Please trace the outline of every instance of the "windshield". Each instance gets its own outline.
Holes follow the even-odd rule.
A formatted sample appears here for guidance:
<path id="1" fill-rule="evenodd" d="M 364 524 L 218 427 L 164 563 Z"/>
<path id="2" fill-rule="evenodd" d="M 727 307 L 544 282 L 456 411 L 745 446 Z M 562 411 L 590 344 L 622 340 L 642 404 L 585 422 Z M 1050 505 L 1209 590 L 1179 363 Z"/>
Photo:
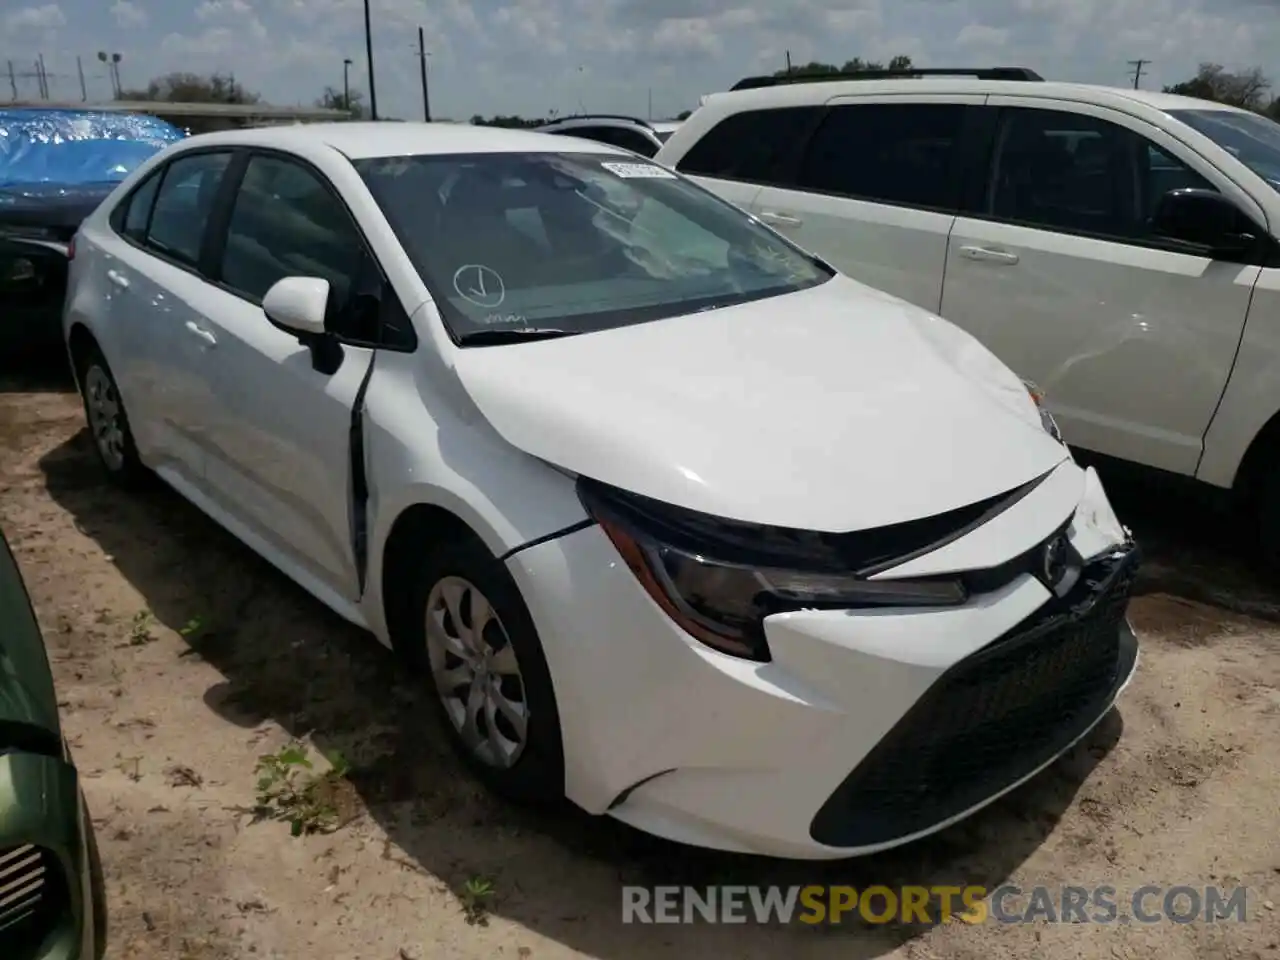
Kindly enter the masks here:
<path id="1" fill-rule="evenodd" d="M 833 276 L 828 269 L 724 201 L 662 167 L 620 155 L 541 153 L 410 156 L 361 160 L 355 164 L 441 310 L 454 336 L 461 342 L 494 342 L 495 329 L 517 336 L 521 330 L 585 333 L 781 295 L 821 283 Z"/>
<path id="2" fill-rule="evenodd" d="M 1211 139 L 1267 181 L 1274 188 L 1280 191 L 1280 124 L 1258 114 L 1221 110 L 1174 110 L 1169 114 Z"/>

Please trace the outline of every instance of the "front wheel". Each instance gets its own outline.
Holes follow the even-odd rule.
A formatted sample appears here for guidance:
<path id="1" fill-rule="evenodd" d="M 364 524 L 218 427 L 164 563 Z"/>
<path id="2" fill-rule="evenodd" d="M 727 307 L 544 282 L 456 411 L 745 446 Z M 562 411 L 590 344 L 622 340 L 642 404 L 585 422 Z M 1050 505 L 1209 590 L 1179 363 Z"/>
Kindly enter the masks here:
<path id="1" fill-rule="evenodd" d="M 494 792 L 521 802 L 551 803 L 564 796 L 563 748 L 557 706 L 549 670 L 531 617 L 510 574 L 479 540 L 469 538 L 428 551 L 420 564 L 413 586 L 413 614 L 403 647 L 427 685 L 453 747 L 473 771 Z"/>

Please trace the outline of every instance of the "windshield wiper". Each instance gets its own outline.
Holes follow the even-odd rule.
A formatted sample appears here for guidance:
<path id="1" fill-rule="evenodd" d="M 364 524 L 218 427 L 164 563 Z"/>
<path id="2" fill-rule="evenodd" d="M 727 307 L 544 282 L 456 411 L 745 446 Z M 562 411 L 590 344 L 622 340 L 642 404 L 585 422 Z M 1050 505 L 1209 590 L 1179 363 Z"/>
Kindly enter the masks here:
<path id="1" fill-rule="evenodd" d="M 500 328 L 480 330 L 461 335 L 458 342 L 462 345 L 496 345 L 556 338 L 574 335 L 578 332 L 557 328 L 515 327 Z"/>

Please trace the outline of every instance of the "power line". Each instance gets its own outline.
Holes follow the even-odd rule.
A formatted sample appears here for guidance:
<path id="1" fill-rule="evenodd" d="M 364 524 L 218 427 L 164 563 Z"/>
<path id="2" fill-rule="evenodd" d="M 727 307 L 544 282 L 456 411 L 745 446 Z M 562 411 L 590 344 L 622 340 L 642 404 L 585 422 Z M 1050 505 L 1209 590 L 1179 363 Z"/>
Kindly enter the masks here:
<path id="1" fill-rule="evenodd" d="M 1144 66 L 1153 62 L 1149 59 L 1137 59 L 1128 61 L 1128 65 L 1133 68 L 1133 88 L 1138 90 Z"/>

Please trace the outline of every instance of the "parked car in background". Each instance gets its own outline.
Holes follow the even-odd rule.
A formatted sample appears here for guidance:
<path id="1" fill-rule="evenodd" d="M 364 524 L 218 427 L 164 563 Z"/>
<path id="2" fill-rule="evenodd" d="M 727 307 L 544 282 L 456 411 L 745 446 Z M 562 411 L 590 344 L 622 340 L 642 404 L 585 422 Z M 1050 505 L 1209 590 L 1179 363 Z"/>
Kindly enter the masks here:
<path id="1" fill-rule="evenodd" d="M 1125 616 L 1138 554 L 1092 471 L 1077 466 L 1028 387 L 967 333 L 927 312 L 849 279 L 689 180 L 616 147 L 535 133 L 465 125 L 346 123 L 196 136 L 147 162 L 85 221 L 77 236 L 64 328 L 96 449 L 108 476 L 127 484 L 153 472 L 329 606 L 421 667 L 451 743 L 493 789 L 525 800 L 562 798 L 674 840 L 733 850 L 818 859 L 870 852 L 921 837 L 972 812 L 1041 770 L 1103 717 L 1135 669 L 1137 644 Z"/>
<path id="2" fill-rule="evenodd" d="M 1019 374 L 1041 385 L 1067 440 L 1078 448 L 1182 475 L 1234 493 L 1255 513 L 1267 553 L 1280 562 L 1280 125 L 1255 113 L 1196 99 L 1143 91 L 1038 81 L 1005 79 L 1019 70 L 972 70 L 973 77 L 819 78 L 810 83 L 751 77 L 732 92 L 711 95 L 655 157 L 747 210 L 850 275 L 941 315 L 973 334 Z"/>
<path id="3" fill-rule="evenodd" d="M 6 541 L 0 532 L 0 956 L 7 960 L 97 960 L 105 953 L 106 915 L 102 870 L 90 817 L 81 792 L 78 775 L 61 730 L 55 689 L 42 636 L 19 571 Z"/>
<path id="4" fill-rule="evenodd" d="M 587 139 L 623 148 L 646 157 L 653 157 L 680 125 L 680 121 L 647 121 L 637 118 L 618 115 L 594 114 L 566 117 L 541 126 L 538 131 Z"/>
<path id="5" fill-rule="evenodd" d="M 124 113 L 20 108 L 0 110 L 0 356 L 58 350 L 61 344 L 61 311 L 65 292 L 69 241 L 85 216 L 139 163 L 184 135 L 176 128 L 154 117 Z"/>

